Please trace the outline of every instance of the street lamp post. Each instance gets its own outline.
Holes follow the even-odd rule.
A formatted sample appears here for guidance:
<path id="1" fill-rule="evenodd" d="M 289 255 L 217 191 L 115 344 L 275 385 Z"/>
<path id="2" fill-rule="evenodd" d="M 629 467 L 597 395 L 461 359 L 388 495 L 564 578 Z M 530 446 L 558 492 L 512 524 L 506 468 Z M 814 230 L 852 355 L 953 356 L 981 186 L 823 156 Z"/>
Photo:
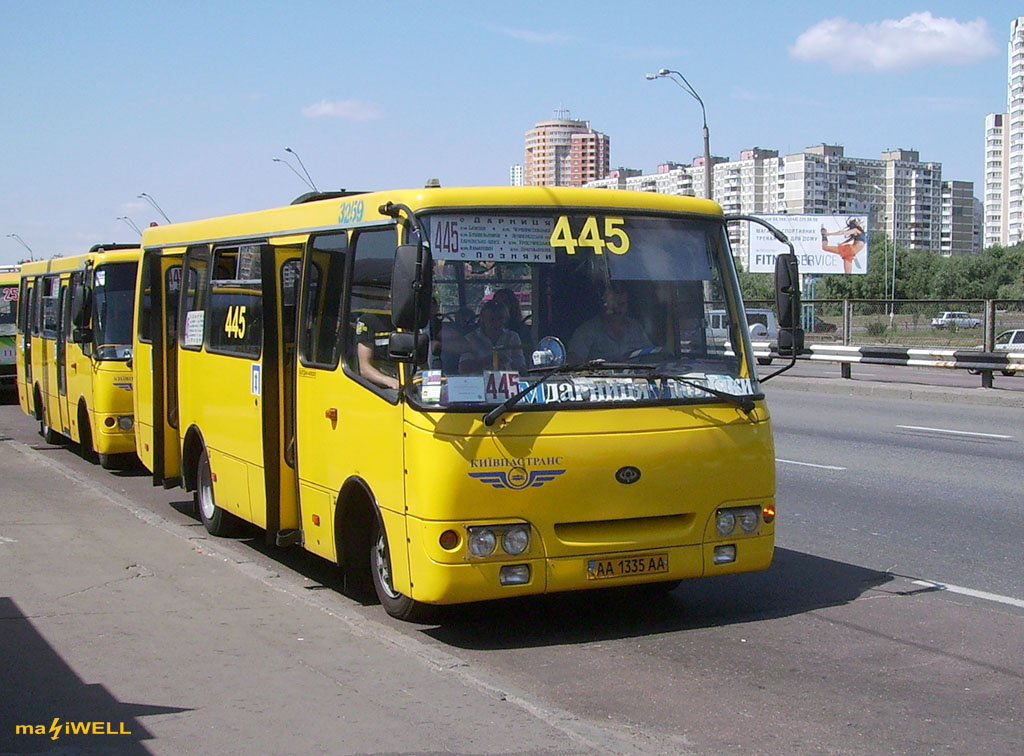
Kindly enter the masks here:
<path id="1" fill-rule="evenodd" d="M 289 147 L 285 147 L 285 151 L 294 155 L 313 190 L 314 191 L 319 193 L 319 190 L 316 186 L 305 167 L 298 153 Z"/>
<path id="2" fill-rule="evenodd" d="M 672 81 L 696 100 L 700 105 L 702 112 L 703 128 L 704 162 L 705 174 L 704 172 L 705 197 L 712 200 L 712 171 L 709 141 L 709 132 L 707 124 L 705 107 L 701 98 L 681 73 L 674 70 L 662 69 L 656 74 L 646 74 L 646 79 L 651 80 L 659 78 L 666 78 Z"/>
<path id="3" fill-rule="evenodd" d="M 34 259 L 34 252 L 29 246 L 17 233 L 12 233 L 7 235 L 8 238 L 13 238 L 30 253 L 30 260 Z"/>
<path id="4" fill-rule="evenodd" d="M 272 162 L 283 164 L 288 168 L 302 181 L 312 190 L 316 191 L 315 187 L 287 161 L 274 157 L 276 158 L 272 158 Z"/>
<path id="5" fill-rule="evenodd" d="M 124 222 L 130 227 L 137 233 L 142 237 L 142 232 L 134 222 L 132 219 L 127 216 L 118 216 L 116 219 Z"/>
<path id="6" fill-rule="evenodd" d="M 173 223 L 151 196 L 144 192 L 137 196 L 146 200 L 164 219 L 168 224 Z"/>

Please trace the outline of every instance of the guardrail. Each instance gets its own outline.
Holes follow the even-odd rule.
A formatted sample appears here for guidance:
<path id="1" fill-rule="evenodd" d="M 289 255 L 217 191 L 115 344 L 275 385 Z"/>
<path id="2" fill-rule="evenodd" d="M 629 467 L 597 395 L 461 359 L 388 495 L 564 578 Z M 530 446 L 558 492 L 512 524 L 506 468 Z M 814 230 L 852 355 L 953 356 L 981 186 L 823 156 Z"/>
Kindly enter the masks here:
<path id="1" fill-rule="evenodd" d="M 1005 375 L 1024 374 L 1024 352 L 987 352 L 972 350 L 878 346 L 859 346 L 832 344 L 808 344 L 797 360 L 835 362 L 843 365 L 843 378 L 850 378 L 849 365 L 853 363 L 962 369 L 981 374 L 983 387 L 992 387 L 992 373 L 998 371 Z M 790 359 L 777 354 L 777 344 L 770 342 L 752 342 L 755 358 Z"/>

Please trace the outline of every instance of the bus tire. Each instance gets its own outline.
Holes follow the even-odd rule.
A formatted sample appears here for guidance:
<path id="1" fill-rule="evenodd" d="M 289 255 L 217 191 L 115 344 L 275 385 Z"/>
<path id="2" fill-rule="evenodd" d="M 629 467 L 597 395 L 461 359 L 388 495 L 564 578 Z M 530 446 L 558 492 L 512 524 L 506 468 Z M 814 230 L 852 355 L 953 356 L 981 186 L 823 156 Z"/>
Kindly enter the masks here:
<path id="1" fill-rule="evenodd" d="M 79 438 L 79 452 L 83 459 L 93 463 L 97 463 L 97 456 L 94 450 L 91 430 L 91 426 L 86 408 L 83 404 L 79 409 L 78 418 Z"/>
<path id="2" fill-rule="evenodd" d="M 196 487 L 194 494 L 195 505 L 204 526 L 211 535 L 218 536 L 230 535 L 234 528 L 235 517 L 215 504 L 211 470 L 207 450 L 202 448 L 197 462 Z"/>
<path id="3" fill-rule="evenodd" d="M 393 586 L 391 576 L 391 562 L 387 538 L 379 517 L 374 517 L 369 554 L 371 575 L 375 591 L 382 606 L 389 615 L 400 620 L 415 622 L 427 622 L 432 613 L 433 607 L 420 603 L 396 591 Z"/>
<path id="4" fill-rule="evenodd" d="M 46 443 L 52 445 L 59 445 L 62 440 L 62 436 L 58 433 L 49 425 L 47 420 L 44 415 L 44 418 L 41 422 L 41 432 Z"/>

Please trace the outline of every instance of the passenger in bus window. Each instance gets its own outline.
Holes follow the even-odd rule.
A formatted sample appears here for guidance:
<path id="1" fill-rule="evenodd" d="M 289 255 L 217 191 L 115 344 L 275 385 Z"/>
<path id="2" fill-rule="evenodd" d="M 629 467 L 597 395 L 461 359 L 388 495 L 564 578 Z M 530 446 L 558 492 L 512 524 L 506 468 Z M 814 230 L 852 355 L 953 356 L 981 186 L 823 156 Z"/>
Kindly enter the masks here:
<path id="1" fill-rule="evenodd" d="M 630 302 L 627 290 L 619 284 L 608 284 L 602 296 L 600 314 L 581 324 L 576 330 L 570 340 L 567 351 L 567 364 L 581 364 L 597 359 L 612 361 L 624 360 L 638 350 L 652 348 L 652 343 L 640 323 L 629 315 Z"/>
<path id="2" fill-rule="evenodd" d="M 508 322 L 508 309 L 504 304 L 492 298 L 481 305 L 479 316 L 479 326 L 466 336 L 467 349 L 459 358 L 459 373 L 477 373 L 489 370 L 501 370 L 524 371 L 526 366 L 519 335 L 506 327 Z"/>
<path id="3" fill-rule="evenodd" d="M 385 316 L 374 313 L 363 313 L 356 322 L 357 357 L 360 375 L 382 388 L 398 389 L 397 365 L 388 359 L 388 346 L 392 329 L 390 319 Z"/>
<path id="4" fill-rule="evenodd" d="M 526 324 L 519 299 L 515 292 L 511 289 L 503 288 L 495 291 L 493 295 L 493 299 L 505 305 L 509 313 L 509 319 L 506 327 L 510 330 L 514 332 L 520 337 L 520 341 L 525 344 L 528 340 L 530 335 L 530 330 L 528 324 Z"/>

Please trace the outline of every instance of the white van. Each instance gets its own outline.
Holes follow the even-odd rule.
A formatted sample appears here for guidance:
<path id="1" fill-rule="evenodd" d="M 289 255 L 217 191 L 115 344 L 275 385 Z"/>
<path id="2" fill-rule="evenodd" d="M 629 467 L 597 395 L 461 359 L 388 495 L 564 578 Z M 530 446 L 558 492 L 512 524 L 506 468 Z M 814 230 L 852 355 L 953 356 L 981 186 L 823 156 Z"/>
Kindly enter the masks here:
<path id="1" fill-rule="evenodd" d="M 769 309 L 746 309 L 746 315 L 751 341 L 762 341 L 777 342 L 779 329 L 777 319 L 774 311 Z M 729 337 L 725 310 L 708 310 L 707 315 L 707 324 L 709 337 L 718 340 L 728 341 Z M 758 364 L 767 365 L 772 363 L 772 357 L 757 357 Z"/>

